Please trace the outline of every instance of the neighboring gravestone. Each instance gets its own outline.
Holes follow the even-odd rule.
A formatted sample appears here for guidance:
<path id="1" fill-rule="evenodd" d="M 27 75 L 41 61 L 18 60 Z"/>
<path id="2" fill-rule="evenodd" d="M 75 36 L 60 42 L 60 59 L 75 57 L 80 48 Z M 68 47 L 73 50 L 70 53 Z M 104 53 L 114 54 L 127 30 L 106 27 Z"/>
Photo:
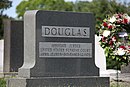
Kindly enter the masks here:
<path id="1" fill-rule="evenodd" d="M 0 72 L 3 72 L 3 56 L 4 44 L 4 40 L 2 40 L 4 39 L 0 40 Z"/>
<path id="2" fill-rule="evenodd" d="M 24 57 L 23 50 L 23 21 L 17 21 L 6 19 L 8 20 L 4 20 L 4 67 L 3 72 L 18 72 L 18 68 L 20 68 L 23 64 L 23 55 Z"/>
<path id="3" fill-rule="evenodd" d="M 124 73 L 130 74 L 130 63 L 128 63 L 127 67 L 126 65 L 122 65 L 121 67 L 121 71 L 122 75 Z"/>
<path id="4" fill-rule="evenodd" d="M 24 20 L 24 63 L 22 67 L 20 68 L 18 73 L 19 77 L 14 79 L 9 79 L 7 83 L 8 87 L 71 87 L 109 87 L 109 78 L 104 78 L 99 77 L 99 70 L 95 65 L 95 35 L 94 16 L 90 13 L 80 13 L 68 12 L 46 11 L 28 11 L 25 13 Z"/>

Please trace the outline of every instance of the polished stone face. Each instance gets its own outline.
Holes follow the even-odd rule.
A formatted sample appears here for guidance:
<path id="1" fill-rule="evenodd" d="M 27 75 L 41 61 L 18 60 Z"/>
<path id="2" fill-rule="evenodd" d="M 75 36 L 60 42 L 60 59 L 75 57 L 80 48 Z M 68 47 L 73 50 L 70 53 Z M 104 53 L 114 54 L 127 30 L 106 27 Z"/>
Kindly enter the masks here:
<path id="1" fill-rule="evenodd" d="M 25 13 L 24 21 L 24 29 L 25 27 L 24 34 L 25 34 L 24 39 L 24 54 L 25 62 L 22 68 L 20 68 L 19 72 L 19 76 L 26 77 L 45 77 L 56 76 L 60 77 L 67 76 L 97 76 L 99 75 L 99 71 L 95 64 L 94 59 L 95 61 L 95 45 L 94 41 L 95 37 L 94 38 L 95 31 L 95 27 L 94 25 L 95 23 L 93 14 L 89 13 L 81 13 L 67 12 L 47 11 L 30 11 Z"/>

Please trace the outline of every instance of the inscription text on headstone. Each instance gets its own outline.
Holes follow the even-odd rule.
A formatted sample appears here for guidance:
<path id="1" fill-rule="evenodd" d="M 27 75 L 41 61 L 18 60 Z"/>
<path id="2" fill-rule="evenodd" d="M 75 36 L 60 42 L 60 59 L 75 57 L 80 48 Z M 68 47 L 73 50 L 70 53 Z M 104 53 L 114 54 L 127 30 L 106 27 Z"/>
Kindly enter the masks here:
<path id="1" fill-rule="evenodd" d="M 39 57 L 45 57 L 49 58 L 50 57 L 52 58 L 55 57 L 53 58 L 58 57 L 67 57 L 82 58 L 92 58 L 92 43 L 66 43 L 52 42 L 39 42 Z"/>

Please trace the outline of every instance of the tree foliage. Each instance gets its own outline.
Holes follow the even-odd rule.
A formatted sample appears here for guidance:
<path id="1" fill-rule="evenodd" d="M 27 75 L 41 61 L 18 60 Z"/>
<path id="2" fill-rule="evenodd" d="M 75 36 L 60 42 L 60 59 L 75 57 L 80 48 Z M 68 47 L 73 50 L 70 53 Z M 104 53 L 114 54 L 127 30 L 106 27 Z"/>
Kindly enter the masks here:
<path id="1" fill-rule="evenodd" d="M 30 10 L 48 10 L 63 11 L 73 11 L 73 3 L 71 2 L 66 2 L 63 0 L 25 0 L 27 1 L 23 0 L 17 7 L 17 11 L 16 11 L 18 15 L 18 17 L 22 17 L 24 15 L 25 11 Z"/>
<path id="2" fill-rule="evenodd" d="M 84 12 L 93 12 L 96 18 L 103 19 L 106 17 L 106 14 L 112 15 L 112 14 L 121 12 L 124 13 L 124 12 L 130 14 L 130 3 L 126 4 L 124 1 L 124 4 L 122 3 L 117 2 L 117 0 L 94 0 L 91 2 L 86 1 L 88 0 L 84 1 L 80 1 L 73 3 L 75 2 L 66 2 L 63 0 L 23 0 L 17 7 L 17 11 L 16 11 L 18 15 L 18 17 L 22 17 L 25 12 L 25 11 L 30 10 L 50 10 L 65 11 L 69 11 Z"/>
<path id="3" fill-rule="evenodd" d="M 78 5 L 78 11 L 81 12 L 93 12 L 96 18 L 99 19 L 103 19 L 107 16 L 105 15 L 111 15 L 115 13 L 126 13 L 130 14 L 129 10 L 130 6 L 125 5 L 127 4 L 120 3 L 115 0 L 94 0 L 91 2 L 78 2 L 77 5 L 78 3 L 77 7 Z"/>
<path id="4" fill-rule="evenodd" d="M 4 10 L 9 9 L 7 8 L 11 7 L 11 1 L 7 0 L 1 0 L 0 3 L 0 15 L 2 15 Z"/>
<path id="5" fill-rule="evenodd" d="M 3 11 L 11 7 L 12 2 L 8 0 L 0 0 L 0 39 L 3 38 L 3 27 L 2 20 L 3 18 L 7 18 L 8 16 L 7 15 L 3 15 Z"/>

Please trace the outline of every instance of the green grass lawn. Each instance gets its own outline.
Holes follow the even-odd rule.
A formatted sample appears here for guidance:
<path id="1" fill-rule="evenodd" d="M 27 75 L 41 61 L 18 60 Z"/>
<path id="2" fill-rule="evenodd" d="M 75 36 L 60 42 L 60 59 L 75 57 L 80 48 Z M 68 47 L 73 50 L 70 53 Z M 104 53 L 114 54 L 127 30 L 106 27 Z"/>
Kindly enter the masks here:
<path id="1" fill-rule="evenodd" d="M 0 78 L 0 87 L 6 87 L 6 82 L 4 78 Z"/>
<path id="2" fill-rule="evenodd" d="M 110 87 L 130 87 L 130 81 L 129 83 L 127 82 L 118 82 L 118 85 L 117 82 L 113 81 L 111 82 L 110 83 Z"/>

